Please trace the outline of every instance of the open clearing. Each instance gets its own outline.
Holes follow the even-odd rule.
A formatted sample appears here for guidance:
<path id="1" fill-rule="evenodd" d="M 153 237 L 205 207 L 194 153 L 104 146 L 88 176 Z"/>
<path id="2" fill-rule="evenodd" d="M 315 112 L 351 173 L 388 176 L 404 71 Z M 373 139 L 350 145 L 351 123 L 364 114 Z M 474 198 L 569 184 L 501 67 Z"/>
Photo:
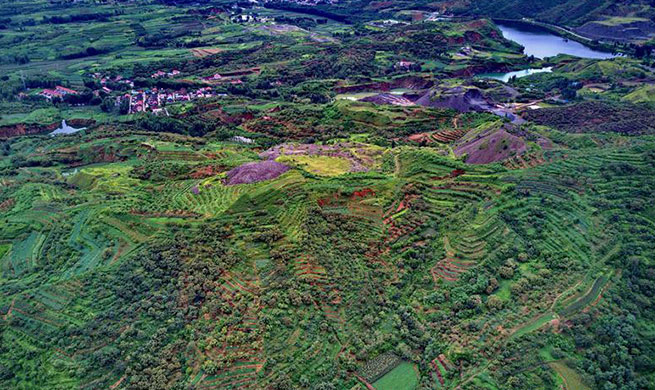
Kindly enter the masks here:
<path id="1" fill-rule="evenodd" d="M 549 363 L 549 366 L 554 369 L 561 378 L 562 378 L 564 386 L 566 390 L 590 390 L 590 387 L 584 384 L 582 379 L 579 374 L 568 366 L 563 362 L 558 361 Z"/>
<path id="2" fill-rule="evenodd" d="M 350 171 L 351 165 L 347 159 L 338 157 L 322 156 L 307 156 L 298 155 L 294 156 L 282 156 L 277 159 L 278 162 L 285 163 L 289 163 L 297 166 L 307 171 L 308 172 L 322 176 L 336 176 L 344 174 Z"/>
<path id="3" fill-rule="evenodd" d="M 414 365 L 408 362 L 403 362 L 374 383 L 373 386 L 378 390 L 415 390 L 418 384 L 418 377 Z"/>

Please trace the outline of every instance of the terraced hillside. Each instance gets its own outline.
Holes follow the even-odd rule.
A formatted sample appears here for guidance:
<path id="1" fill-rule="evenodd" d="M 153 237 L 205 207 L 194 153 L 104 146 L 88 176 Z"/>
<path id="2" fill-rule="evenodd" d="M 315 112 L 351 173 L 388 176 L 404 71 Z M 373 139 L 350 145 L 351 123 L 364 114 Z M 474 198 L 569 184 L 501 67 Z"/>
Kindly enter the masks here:
<path id="1" fill-rule="evenodd" d="M 0 5 L 0 389 L 115 390 L 292 390 L 587 390 L 655 389 L 655 144 L 652 96 L 655 74 L 651 41 L 611 46 L 626 55 L 602 59 L 561 56 L 539 59 L 524 55 L 519 44 L 505 39 L 491 18 L 534 18 L 600 32 L 640 27 L 632 36 L 644 34 L 654 13 L 647 2 L 566 0 L 541 1 L 351 1 L 329 2 L 142 1 L 120 2 L 23 0 Z"/>
<path id="2" fill-rule="evenodd" d="M 497 353 L 539 340 L 557 340 L 589 331 L 575 326 L 593 309 L 601 319 L 611 300 L 620 299 L 622 280 L 640 269 L 628 264 L 652 253 L 649 198 L 655 162 L 650 139 L 605 135 L 605 146 L 547 152 L 554 157 L 534 165 L 469 165 L 426 148 L 402 147 L 382 150 L 384 163 L 372 171 L 320 176 L 300 165 L 274 179 L 249 184 L 227 185 L 220 175 L 194 180 L 192 170 L 162 182 L 142 176 L 140 167 L 157 156 L 138 153 L 138 145 L 163 142 L 155 135 L 133 137 L 125 146 L 128 160 L 68 170 L 65 166 L 22 168 L 5 178 L 2 272 L 3 366 L 14 373 L 3 380 L 16 386 L 146 388 L 177 372 L 174 382 L 199 388 L 275 388 L 287 383 L 337 383 L 350 389 L 376 380 L 359 370 L 382 351 L 393 351 L 399 362 L 412 360 L 421 386 L 440 388 L 477 388 L 483 382 L 505 387 L 508 363 L 526 383 L 533 383 L 548 366 L 531 365 L 542 357 L 535 353 L 523 364 Z M 213 152 L 214 148 L 230 148 L 233 160 L 247 161 L 253 155 L 248 146 L 197 145 L 205 160 L 180 160 L 187 165 L 223 164 L 226 154 Z M 71 143 L 72 138 L 37 138 L 11 144 L 15 153 Z M 584 352 L 572 344 L 558 350 L 571 361 L 585 361 Z M 589 370 L 575 366 L 572 370 L 590 384 Z M 112 134 L 93 132 L 95 142 Z M 302 155 L 312 149 L 288 146 Z M 389 366 L 389 375 L 405 375 Z"/>

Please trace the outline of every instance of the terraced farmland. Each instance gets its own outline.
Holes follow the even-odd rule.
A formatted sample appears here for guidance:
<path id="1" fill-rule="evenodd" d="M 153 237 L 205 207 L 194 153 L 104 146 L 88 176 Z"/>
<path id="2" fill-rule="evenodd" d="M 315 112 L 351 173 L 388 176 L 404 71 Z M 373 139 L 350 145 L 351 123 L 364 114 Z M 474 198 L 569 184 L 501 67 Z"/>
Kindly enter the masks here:
<path id="1" fill-rule="evenodd" d="M 645 1 L 559 2 L 557 7 L 532 1 L 486 0 L 475 2 L 370 1 L 298 2 L 170 1 L 114 2 L 24 0 L 0 3 L 0 272 L 0 389 L 115 390 L 342 390 L 599 390 L 655 388 L 655 126 L 650 122 L 655 113 L 646 96 L 655 77 L 649 37 L 655 12 Z M 573 23 L 554 30 L 589 29 L 588 20 L 611 21 L 646 35 L 629 43 L 583 42 L 625 54 L 603 60 L 562 55 L 544 59 L 529 57 L 488 17 L 501 13 L 518 20 L 534 7 L 552 23 Z M 477 77 L 483 72 L 524 72 L 530 76 L 502 80 Z"/>

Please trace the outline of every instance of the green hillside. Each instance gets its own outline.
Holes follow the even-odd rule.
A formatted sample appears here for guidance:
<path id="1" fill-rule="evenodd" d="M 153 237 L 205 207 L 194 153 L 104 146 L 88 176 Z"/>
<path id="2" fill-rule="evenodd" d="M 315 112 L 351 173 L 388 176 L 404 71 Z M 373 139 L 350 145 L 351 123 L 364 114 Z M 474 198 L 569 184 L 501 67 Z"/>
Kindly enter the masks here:
<path id="1" fill-rule="evenodd" d="M 655 107 L 652 99 L 655 71 L 648 44 L 622 43 L 596 59 L 563 54 L 541 60 L 523 55 L 520 42 L 508 41 L 491 19 L 529 17 L 572 27 L 601 18 L 608 28 L 649 18 L 651 6 L 635 2 L 529 1 L 434 2 L 253 3 L 224 1 L 66 2 L 28 0 L 0 6 L 0 389 L 115 390 L 303 389 L 320 390 L 567 390 L 655 389 L 655 206 Z M 553 37 L 559 45 L 578 44 Z"/>

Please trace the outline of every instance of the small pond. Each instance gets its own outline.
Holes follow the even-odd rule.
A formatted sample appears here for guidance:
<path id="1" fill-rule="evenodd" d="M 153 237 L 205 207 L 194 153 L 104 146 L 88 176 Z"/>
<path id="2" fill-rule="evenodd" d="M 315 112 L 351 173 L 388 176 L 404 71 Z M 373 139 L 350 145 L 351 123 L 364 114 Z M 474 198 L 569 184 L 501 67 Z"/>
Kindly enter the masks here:
<path id="1" fill-rule="evenodd" d="M 62 123 L 60 127 L 49 134 L 52 136 L 63 135 L 73 134 L 85 129 L 86 128 L 74 128 L 70 126 L 68 126 L 65 120 L 62 120 Z"/>

